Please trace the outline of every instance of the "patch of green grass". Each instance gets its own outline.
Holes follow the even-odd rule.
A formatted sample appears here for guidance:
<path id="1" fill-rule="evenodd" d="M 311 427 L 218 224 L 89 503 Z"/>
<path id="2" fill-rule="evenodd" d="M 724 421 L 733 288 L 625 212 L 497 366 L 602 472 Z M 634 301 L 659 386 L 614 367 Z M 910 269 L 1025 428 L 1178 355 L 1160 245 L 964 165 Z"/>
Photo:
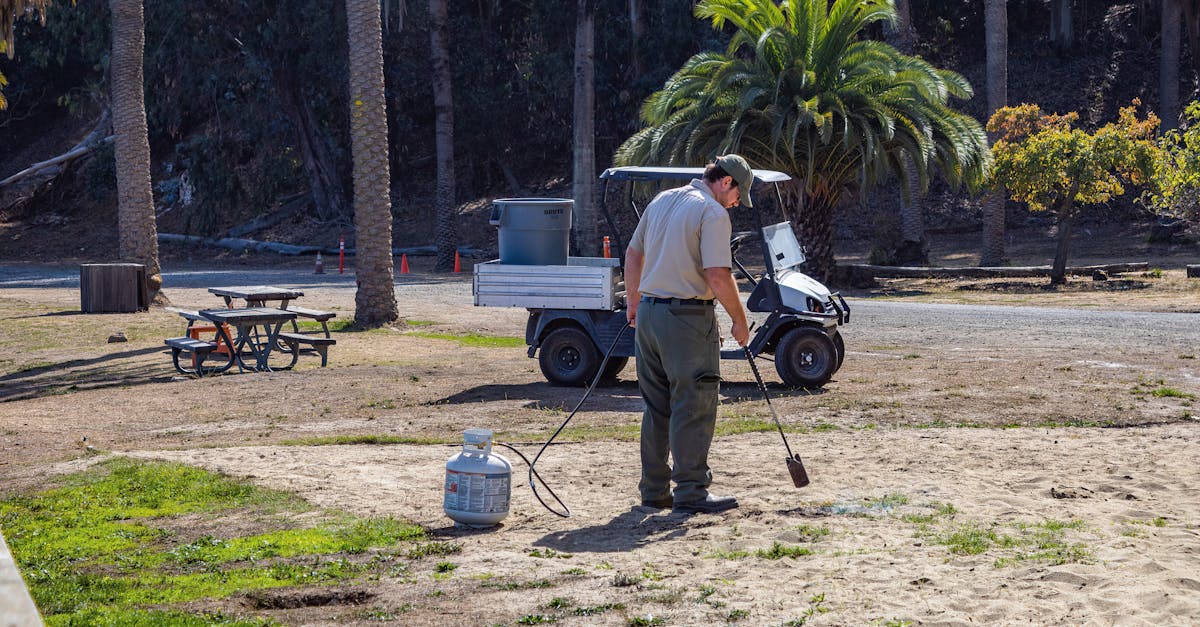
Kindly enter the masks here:
<path id="1" fill-rule="evenodd" d="M 86 608 L 65 618 L 61 615 L 48 617 L 47 624 L 52 625 L 109 625 L 125 627 L 208 627 L 214 625 L 225 627 L 265 627 L 279 624 L 275 621 L 264 618 L 241 619 L 218 613 L 191 613 L 175 611 L 132 609 L 117 609 L 109 607 Z"/>
<path id="2" fill-rule="evenodd" d="M 452 572 L 458 568 L 456 564 L 447 561 L 443 561 L 437 563 L 435 567 L 435 572 L 440 573 L 448 573 Z"/>
<path id="3" fill-rule="evenodd" d="M 729 622 L 735 622 L 750 616 L 749 610 L 741 609 L 734 609 L 727 614 L 726 619 Z"/>
<path id="4" fill-rule="evenodd" d="M 873 509 L 891 509 L 908 504 L 910 499 L 906 495 L 899 493 L 890 493 L 880 497 L 866 500 L 866 507 Z"/>
<path id="5" fill-rule="evenodd" d="M 431 339 L 454 341 L 465 347 L 494 348 L 512 348 L 525 346 L 524 338 L 504 336 L 492 336 L 475 333 L 446 333 L 424 332 L 408 332 L 407 335 Z"/>
<path id="6" fill-rule="evenodd" d="M 824 613 L 828 611 L 825 605 L 825 593 L 817 593 L 812 596 L 809 601 L 810 605 L 798 619 L 794 619 L 783 623 L 781 627 L 802 627 L 818 613 Z"/>
<path id="7" fill-rule="evenodd" d="M 182 464 L 141 462 L 117 458 L 62 480 L 62 487 L 0 501 L 0 524 L 36 601 L 49 623 L 158 624 L 142 608 L 153 605 L 170 605 L 208 598 L 222 598 L 251 590 L 334 581 L 358 577 L 384 564 L 358 564 L 342 557 L 421 538 L 427 533 L 418 526 L 388 518 L 368 519 L 323 514 L 318 525 L 301 528 L 277 528 L 290 517 L 313 508 L 292 494 L 263 489 Z M 270 520 L 275 530 L 243 537 L 204 537 L 182 542 L 171 524 L 180 516 L 216 519 L 233 513 L 254 520 Z M 165 606 L 160 617 L 168 624 L 191 624 L 175 615 Z M 101 620 L 107 615 L 123 618 Z M 102 617 L 95 622 L 85 616 Z"/>
<path id="8" fill-rule="evenodd" d="M 826 527 L 814 526 L 806 524 L 801 524 L 794 528 L 800 535 L 802 540 L 808 542 L 817 542 L 830 535 L 831 531 Z"/>
<path id="9" fill-rule="evenodd" d="M 419 559 L 431 556 L 442 556 L 460 553 L 462 549 L 461 545 L 449 542 L 429 542 L 427 543 L 419 543 L 411 547 L 405 552 L 405 556 L 410 559 Z"/>
<path id="10" fill-rule="evenodd" d="M 793 546 L 787 546 L 775 541 L 770 550 L 759 550 L 754 553 L 759 558 L 774 560 L 780 559 L 784 557 L 794 559 L 802 556 L 813 555 L 813 550 L 807 547 Z"/>
<path id="11" fill-rule="evenodd" d="M 556 618 L 540 614 L 531 614 L 520 618 L 515 622 L 519 625 L 533 625 L 554 623 L 557 622 Z"/>
<path id="12" fill-rule="evenodd" d="M 1191 400 L 1196 400 L 1196 395 L 1195 394 L 1184 392 L 1175 388 L 1163 386 L 1150 391 L 1150 395 L 1157 398 L 1179 398 Z"/>
<path id="13" fill-rule="evenodd" d="M 330 333 L 344 331 L 354 326 L 354 322 L 352 319 L 332 319 L 326 322 L 327 327 Z M 310 332 L 323 331 L 322 325 L 319 321 L 307 320 L 297 320 L 298 329 L 302 332 Z"/>
<path id="14" fill-rule="evenodd" d="M 1014 523 L 1008 526 L 1015 530 L 1014 534 L 1001 533 L 999 524 L 985 526 L 975 522 L 951 526 L 939 531 L 925 525 L 918 533 L 939 544 L 947 546 L 952 553 L 964 555 L 977 555 L 996 549 L 1002 552 L 994 561 L 994 566 L 1000 568 L 1027 561 L 1061 564 L 1071 562 L 1085 562 L 1091 560 L 1092 552 L 1086 545 L 1079 543 L 1068 543 L 1065 538 L 1065 530 L 1086 530 L 1086 524 L 1079 520 L 1064 521 L 1049 519 L 1034 523 Z"/>
<path id="15" fill-rule="evenodd" d="M 535 549 L 529 550 L 528 554 L 530 557 L 552 559 L 556 558 L 563 559 L 569 559 L 574 557 L 574 555 L 569 553 L 561 553 L 552 548 L 540 549 Z"/>
<path id="16" fill-rule="evenodd" d="M 572 606 L 573 602 L 569 599 L 562 597 L 555 597 L 548 602 L 544 607 L 547 609 L 566 609 Z"/>
<path id="17" fill-rule="evenodd" d="M 571 612 L 577 616 L 590 616 L 602 614 L 609 611 L 616 610 L 623 610 L 626 606 L 621 603 L 609 603 L 595 606 L 577 607 Z"/>
<path id="18" fill-rule="evenodd" d="M 403 321 L 409 326 L 421 327 L 424 326 L 432 326 L 438 323 L 434 321 L 424 320 L 411 319 L 407 319 Z"/>
<path id="19" fill-rule="evenodd" d="M 564 575 L 578 576 L 587 575 L 586 571 L 582 568 L 578 567 L 573 568 L 562 571 L 563 576 Z"/>
<path id="20" fill-rule="evenodd" d="M 666 625 L 665 619 L 660 616 L 656 616 L 652 615 L 630 617 L 626 623 L 627 627 L 657 627 Z"/>
<path id="21" fill-rule="evenodd" d="M 312 437 L 283 440 L 279 444 L 287 446 L 316 446 L 339 445 L 382 445 L 405 444 L 427 445 L 450 444 L 457 442 L 457 439 L 442 438 L 434 436 L 405 436 L 374 434 L 364 434 L 360 435 L 345 435 Z"/>
<path id="22" fill-rule="evenodd" d="M 640 574 L 618 572 L 618 573 L 614 575 L 610 583 L 614 587 L 627 587 L 634 586 L 640 583 L 642 579 L 642 575 Z"/>

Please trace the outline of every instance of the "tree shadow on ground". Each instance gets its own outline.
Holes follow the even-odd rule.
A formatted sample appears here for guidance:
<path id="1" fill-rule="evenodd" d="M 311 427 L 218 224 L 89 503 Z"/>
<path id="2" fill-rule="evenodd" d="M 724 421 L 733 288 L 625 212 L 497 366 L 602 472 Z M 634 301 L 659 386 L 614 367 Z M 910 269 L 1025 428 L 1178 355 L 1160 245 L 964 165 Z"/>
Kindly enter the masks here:
<path id="1" fill-rule="evenodd" d="M 125 387 L 158 382 L 169 381 L 175 372 L 167 375 L 161 365 L 133 358 L 164 352 L 159 346 L 108 354 L 92 358 L 70 360 L 26 369 L 0 377 L 0 402 L 30 399 L 92 389 L 100 389 L 121 386 Z"/>

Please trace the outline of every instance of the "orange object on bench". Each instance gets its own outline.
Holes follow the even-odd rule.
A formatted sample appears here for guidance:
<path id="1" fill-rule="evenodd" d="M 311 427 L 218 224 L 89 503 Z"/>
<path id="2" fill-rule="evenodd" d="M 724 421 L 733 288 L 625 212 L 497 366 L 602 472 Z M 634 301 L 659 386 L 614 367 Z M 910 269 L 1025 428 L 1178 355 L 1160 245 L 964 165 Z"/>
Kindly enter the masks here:
<path id="1" fill-rule="evenodd" d="M 228 325 L 224 325 L 225 335 L 217 333 L 217 326 L 208 325 L 204 326 L 200 325 L 195 325 L 187 328 L 188 336 L 192 339 L 200 339 L 200 333 L 213 333 L 217 335 L 215 341 L 218 347 L 212 352 L 220 353 L 228 356 L 232 350 L 226 343 L 224 339 L 225 336 L 231 337 Z"/>

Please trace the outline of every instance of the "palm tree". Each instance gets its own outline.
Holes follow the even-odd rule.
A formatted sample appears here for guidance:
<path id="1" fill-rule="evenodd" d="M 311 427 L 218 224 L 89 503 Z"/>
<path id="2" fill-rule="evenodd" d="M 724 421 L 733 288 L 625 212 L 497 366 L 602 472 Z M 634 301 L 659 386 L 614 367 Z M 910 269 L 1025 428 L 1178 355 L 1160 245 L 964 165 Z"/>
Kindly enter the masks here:
<path id="1" fill-rule="evenodd" d="M 151 301 L 156 298 L 163 283 L 158 256 L 157 233 L 151 184 L 150 159 L 143 88 L 144 19 L 142 0 L 110 0 L 110 9 L 112 16 L 112 46 L 110 63 L 111 85 L 111 101 L 118 196 L 118 255 L 123 259 L 144 264 Z M 11 57 L 14 51 L 13 32 L 14 20 L 32 11 L 38 13 L 44 24 L 46 8 L 52 0 L 0 0 L 0 32 L 3 36 L 3 47 Z"/>
<path id="2" fill-rule="evenodd" d="M 988 92 L 988 117 L 1007 105 L 1007 0 L 988 0 L 985 9 L 986 53 Z M 982 206 L 983 237 L 980 266 L 999 266 L 1005 262 L 1005 216 L 1006 194 L 1002 185 L 998 185 L 984 197 Z"/>
<path id="3" fill-rule="evenodd" d="M 432 24 L 430 29 L 431 55 L 433 70 L 432 77 L 435 113 L 435 144 L 437 164 L 435 205 L 436 219 L 436 241 L 437 253 L 436 270 L 445 272 L 452 269 L 457 248 L 457 232 L 455 219 L 454 128 L 452 86 L 447 29 L 447 0 L 429 0 L 429 6 Z"/>
<path id="4" fill-rule="evenodd" d="M 118 198 L 118 250 L 120 258 L 145 265 L 151 300 L 156 296 L 162 284 L 158 255 L 157 231 L 150 170 L 150 149 L 148 140 L 144 93 L 143 63 L 144 47 L 144 17 L 142 0 L 109 0 L 112 18 L 112 47 L 110 64 L 111 82 L 111 99 Z"/>
<path id="5" fill-rule="evenodd" d="M 380 0 L 346 0 L 350 73 L 349 88 L 353 166 L 354 216 L 356 243 L 356 273 L 355 322 L 362 326 L 377 326 L 389 323 L 399 318 L 394 288 L 387 120 L 384 86 Z"/>
<path id="6" fill-rule="evenodd" d="M 731 25 L 734 32 L 725 52 L 703 52 L 694 56 L 642 105 L 641 117 L 646 126 L 619 147 L 615 160 L 627 164 L 654 162 L 679 165 L 697 165 L 727 151 L 742 154 L 755 166 L 783 170 L 794 177 L 785 190 L 785 210 L 811 251 L 810 271 L 826 280 L 833 268 L 832 213 L 844 196 L 872 184 L 889 173 L 914 174 L 925 188 L 935 166 L 950 182 L 976 184 L 983 178 L 988 155 L 985 132 L 976 120 L 948 106 L 949 96 L 971 97 L 971 87 L 961 75 L 933 67 L 919 58 L 904 55 L 886 43 L 864 39 L 862 32 L 871 24 L 896 20 L 892 0 L 783 0 L 778 6 L 771 0 L 703 0 L 695 12 L 719 30 Z"/>
<path id="7" fill-rule="evenodd" d="M 578 0 L 576 22 L 573 130 L 573 192 L 576 241 L 580 251 L 585 255 L 593 254 L 596 249 L 598 220 L 595 196 L 595 150 L 594 35 L 594 23 L 595 5 L 594 0 Z"/>

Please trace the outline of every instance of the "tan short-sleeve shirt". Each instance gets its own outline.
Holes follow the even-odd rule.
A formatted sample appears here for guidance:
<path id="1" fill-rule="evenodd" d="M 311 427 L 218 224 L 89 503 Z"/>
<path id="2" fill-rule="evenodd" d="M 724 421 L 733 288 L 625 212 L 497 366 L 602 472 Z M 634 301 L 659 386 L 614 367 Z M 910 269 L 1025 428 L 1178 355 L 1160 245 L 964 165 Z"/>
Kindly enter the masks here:
<path id="1" fill-rule="evenodd" d="M 727 210 L 718 203 L 702 179 L 693 179 L 689 185 L 664 191 L 649 204 L 632 237 L 629 247 L 642 253 L 645 259 L 640 281 L 640 291 L 644 295 L 666 298 L 697 298 L 710 299 L 714 296 L 705 279 L 703 272 L 704 268 L 733 267 L 730 249 L 731 223 Z"/>

